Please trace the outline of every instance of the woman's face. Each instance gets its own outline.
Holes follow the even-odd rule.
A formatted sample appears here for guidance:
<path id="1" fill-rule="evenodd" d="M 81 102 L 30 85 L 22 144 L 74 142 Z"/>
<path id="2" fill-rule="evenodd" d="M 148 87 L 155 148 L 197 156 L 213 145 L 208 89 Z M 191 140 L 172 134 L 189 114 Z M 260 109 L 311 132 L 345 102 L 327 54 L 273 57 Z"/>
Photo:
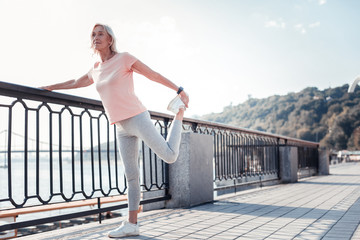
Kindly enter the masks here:
<path id="1" fill-rule="evenodd" d="M 110 46 L 112 41 L 111 36 L 108 34 L 107 33 L 102 26 L 96 26 L 93 31 L 92 34 L 92 44 L 95 50 L 100 51 L 104 50 L 105 49 L 109 49 Z"/>

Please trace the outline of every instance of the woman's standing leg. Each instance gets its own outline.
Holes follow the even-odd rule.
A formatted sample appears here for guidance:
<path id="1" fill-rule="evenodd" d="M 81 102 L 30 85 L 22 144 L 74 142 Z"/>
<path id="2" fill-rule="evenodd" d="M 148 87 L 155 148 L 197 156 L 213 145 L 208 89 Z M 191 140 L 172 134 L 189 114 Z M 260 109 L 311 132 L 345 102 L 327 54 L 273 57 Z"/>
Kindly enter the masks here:
<path id="1" fill-rule="evenodd" d="M 119 144 L 119 151 L 124 165 L 127 182 L 128 197 L 129 215 L 129 221 L 123 221 L 121 225 L 117 228 L 108 232 L 108 237 L 113 237 L 115 238 L 127 236 L 136 236 L 140 233 L 139 229 L 139 225 L 137 223 L 137 215 L 139 207 L 140 199 L 139 169 L 138 164 L 139 140 L 136 136 L 132 136 L 122 129 L 122 127 L 117 125 L 117 137 Z"/>
<path id="2" fill-rule="evenodd" d="M 129 216 L 129 222 L 135 224 L 137 223 L 137 213 L 139 208 L 140 198 L 139 168 L 138 165 L 139 140 L 136 136 L 128 135 L 125 131 L 118 128 L 118 138 L 120 153 L 124 165 L 128 188 L 128 194 Z"/>

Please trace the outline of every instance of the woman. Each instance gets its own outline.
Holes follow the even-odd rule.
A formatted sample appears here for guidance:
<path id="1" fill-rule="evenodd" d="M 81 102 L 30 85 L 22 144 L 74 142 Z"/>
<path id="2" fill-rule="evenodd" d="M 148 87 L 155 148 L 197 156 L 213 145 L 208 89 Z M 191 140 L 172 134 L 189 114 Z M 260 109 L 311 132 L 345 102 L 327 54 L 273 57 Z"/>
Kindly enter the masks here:
<path id="1" fill-rule="evenodd" d="M 140 194 L 138 159 L 138 145 L 141 138 L 158 156 L 168 163 L 172 163 L 176 161 L 179 151 L 181 136 L 183 115 L 185 110 L 188 106 L 189 99 L 182 87 L 179 87 L 169 80 L 151 69 L 143 63 L 127 52 L 117 53 L 115 37 L 110 27 L 103 24 L 96 24 L 93 28 L 91 38 L 92 44 L 91 46 L 95 53 L 99 55 L 100 61 L 95 63 L 93 68 L 86 74 L 79 79 L 42 87 L 41 88 L 46 90 L 69 89 L 85 87 L 95 83 L 106 112 L 112 124 L 116 124 L 117 128 L 117 136 L 119 143 L 120 154 L 124 164 L 128 187 L 129 217 L 128 221 L 124 221 L 118 228 L 108 233 L 108 237 L 113 237 L 134 236 L 139 235 L 139 226 L 137 222 L 137 216 L 139 208 Z M 151 80 L 164 85 L 176 91 L 178 95 L 170 102 L 168 109 L 172 111 L 176 114 L 167 141 L 163 138 L 152 123 L 149 113 L 136 96 L 134 92 L 133 79 L 133 72 L 141 74 Z"/>

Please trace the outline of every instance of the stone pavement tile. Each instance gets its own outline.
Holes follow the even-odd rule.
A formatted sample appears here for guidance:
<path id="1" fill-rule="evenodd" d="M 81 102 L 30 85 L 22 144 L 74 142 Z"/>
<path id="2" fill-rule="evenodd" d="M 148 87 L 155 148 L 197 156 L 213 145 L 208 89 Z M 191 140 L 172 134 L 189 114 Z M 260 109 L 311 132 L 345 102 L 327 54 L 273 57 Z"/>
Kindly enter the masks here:
<path id="1" fill-rule="evenodd" d="M 295 239 L 319 239 L 323 238 L 326 232 L 311 232 L 313 233 L 308 232 L 304 233 L 306 232 L 302 233 L 296 236 Z"/>
<path id="2" fill-rule="evenodd" d="M 204 222 L 200 222 L 198 223 L 192 224 L 190 227 L 198 229 L 201 229 L 210 228 L 214 225 L 216 224 L 214 223 Z"/>
<path id="3" fill-rule="evenodd" d="M 168 232 L 162 231 L 152 230 L 144 231 L 141 229 L 140 228 L 140 233 L 143 234 L 149 235 L 152 236 L 160 236 L 165 234 Z"/>
<path id="4" fill-rule="evenodd" d="M 183 227 L 182 225 L 177 225 L 173 223 L 171 224 L 164 224 L 154 225 L 152 224 L 146 225 L 146 227 L 159 228 L 173 229 L 177 229 Z M 142 227 L 141 223 L 140 222 L 140 227 Z"/>
<path id="5" fill-rule="evenodd" d="M 328 237 L 326 236 L 321 239 L 322 240 L 349 240 L 349 238 L 343 237 Z"/>
<path id="6" fill-rule="evenodd" d="M 294 237 L 295 236 L 301 232 L 297 230 L 287 229 L 279 229 L 279 230 L 274 232 L 273 234 L 280 235 L 285 235 Z"/>
<path id="7" fill-rule="evenodd" d="M 218 239 L 225 240 L 234 240 L 238 238 L 237 236 L 223 235 L 217 235 L 209 239 L 215 239 L 220 240 Z"/>
<path id="8" fill-rule="evenodd" d="M 337 237 L 343 239 L 351 239 L 351 237 L 353 233 L 349 233 L 343 232 L 339 231 L 341 232 L 331 232 L 327 233 L 324 237 Z"/>
<path id="9" fill-rule="evenodd" d="M 305 226 L 293 225 L 289 224 L 291 225 L 288 225 L 281 229 L 284 231 L 293 231 L 300 232 L 307 228 L 308 226 L 309 225 Z"/>
<path id="10" fill-rule="evenodd" d="M 256 228 L 256 226 L 255 226 L 250 222 L 248 222 L 240 225 L 243 229 L 247 229 L 248 231 L 252 231 L 251 230 Z"/>
<path id="11" fill-rule="evenodd" d="M 262 226 L 258 228 L 253 230 L 253 231 L 258 232 L 265 233 L 269 235 L 275 232 L 275 230 L 271 228 L 268 228 L 264 226 Z"/>
<path id="12" fill-rule="evenodd" d="M 246 234 L 248 234 L 252 233 L 257 235 L 266 236 L 266 237 L 269 236 L 275 232 L 273 231 L 265 230 L 261 230 L 257 229 L 256 230 L 249 233 Z"/>
<path id="13" fill-rule="evenodd" d="M 236 230 L 238 231 L 234 231 L 229 234 L 240 236 L 241 235 L 243 235 L 249 232 L 245 230 Z"/>
<path id="14" fill-rule="evenodd" d="M 333 219 L 327 219 L 323 217 L 319 219 L 318 219 L 311 224 L 311 226 L 329 226 L 334 225 L 337 221 Z"/>
<path id="15" fill-rule="evenodd" d="M 210 235 L 210 236 L 220 233 L 218 232 L 222 232 L 221 231 L 210 229 L 206 229 L 196 232 L 198 234 Z"/>
<path id="16" fill-rule="evenodd" d="M 302 236 L 298 236 L 294 238 L 292 239 L 294 240 L 321 240 L 322 238 L 321 236 L 311 235 L 300 235 Z"/>
<path id="17" fill-rule="evenodd" d="M 304 231 L 300 233 L 300 235 L 303 234 L 321 234 L 325 235 L 327 233 L 328 229 L 326 228 L 321 229 L 319 228 L 315 228 L 309 227 L 311 228 L 308 228 L 304 230 L 302 230 Z"/>
<path id="18" fill-rule="evenodd" d="M 192 224 L 190 223 L 185 220 L 181 221 L 173 221 L 170 223 L 164 224 L 158 223 L 160 224 L 156 226 L 162 227 L 161 226 L 169 225 L 173 226 L 182 227 L 190 226 Z"/>
<path id="19" fill-rule="evenodd" d="M 216 236 L 228 236 L 237 237 L 243 234 L 239 234 L 238 232 L 223 232 L 215 235 Z"/>
<path id="20" fill-rule="evenodd" d="M 286 236 L 273 236 L 275 237 L 270 237 L 264 238 L 267 240 L 288 240 L 290 239 Z"/>
<path id="21" fill-rule="evenodd" d="M 253 232 L 249 232 L 251 233 L 248 233 L 241 236 L 244 237 L 256 239 L 264 239 L 270 235 L 268 234 L 262 233 L 264 234 Z"/>
<path id="22" fill-rule="evenodd" d="M 202 230 L 200 231 L 199 231 L 195 233 L 189 234 L 192 235 L 198 235 L 205 236 L 209 237 L 214 235 L 218 233 L 217 232 L 213 232 L 206 230 Z"/>
<path id="23" fill-rule="evenodd" d="M 184 228 L 180 229 L 177 230 L 171 232 L 173 233 L 173 232 L 177 233 L 177 232 L 186 234 L 190 234 L 195 233 L 199 231 L 198 229 L 188 228 Z"/>
<path id="24" fill-rule="evenodd" d="M 353 234 L 352 239 L 352 240 L 356 240 L 360 239 L 360 223 L 357 228 Z"/>
<path id="25" fill-rule="evenodd" d="M 287 240 L 291 239 L 288 235 L 274 234 L 272 235 L 271 235 L 263 239 L 270 240 Z"/>
<path id="26" fill-rule="evenodd" d="M 238 233 L 245 233 L 249 232 L 249 228 L 244 226 L 236 226 L 238 227 L 234 227 L 229 231 L 233 232 Z"/>
<path id="27" fill-rule="evenodd" d="M 173 224 L 178 222 L 175 217 L 174 219 L 158 220 L 154 221 L 152 224 L 162 225 Z"/>
<path id="28" fill-rule="evenodd" d="M 232 229 L 227 230 L 226 233 L 238 235 L 241 234 L 246 233 L 246 230 L 244 229 L 241 230 L 241 229 L 232 228 Z"/>
<path id="29" fill-rule="evenodd" d="M 191 215 L 188 217 L 197 221 L 202 221 L 214 218 L 218 216 L 219 215 L 214 215 L 204 214 L 203 212 L 200 214 L 195 215 Z"/>
<path id="30" fill-rule="evenodd" d="M 198 234 L 191 234 L 183 238 L 181 238 L 182 240 L 189 239 L 189 240 L 196 239 L 209 239 L 212 235 L 210 236 Z"/>
<path id="31" fill-rule="evenodd" d="M 153 238 L 153 240 L 157 239 L 155 240 L 177 240 L 181 237 L 171 234 L 167 234 L 159 236 L 155 238 Z M 124 238 L 120 238 L 121 240 Z M 135 239 L 137 238 L 132 238 Z"/>
<path id="32" fill-rule="evenodd" d="M 218 239 L 225 240 L 233 240 L 238 238 L 234 236 L 220 236 L 216 235 L 216 236 L 209 238 L 209 240 L 220 240 Z"/>
<path id="33" fill-rule="evenodd" d="M 162 226 L 155 227 L 152 225 L 147 225 L 143 226 L 141 225 L 139 226 L 140 230 L 148 231 L 147 230 L 151 231 L 152 230 L 158 230 L 163 229 L 161 228 L 165 226 Z"/>
<path id="34" fill-rule="evenodd" d="M 167 233 L 167 234 L 171 234 L 181 236 L 186 236 L 192 233 L 195 233 L 193 232 L 186 231 L 182 229 L 181 230 L 173 231 Z"/>
<path id="35" fill-rule="evenodd" d="M 229 227 L 224 224 L 219 224 L 211 226 L 211 230 L 219 232 L 225 231 L 229 229 Z"/>
<path id="36" fill-rule="evenodd" d="M 140 231 L 144 231 L 152 233 L 159 235 L 162 234 L 166 234 L 166 233 L 178 230 L 179 229 L 171 229 L 161 228 L 157 228 L 145 230 L 141 228 L 140 227 Z"/>
<path id="37" fill-rule="evenodd" d="M 237 220 L 238 219 L 233 219 L 233 220 L 222 223 L 222 224 L 226 224 L 229 228 L 233 228 L 238 226 L 241 225 L 242 222 Z"/>
<path id="38" fill-rule="evenodd" d="M 288 225 L 280 229 L 279 230 L 279 231 L 284 232 L 289 232 L 298 234 L 305 230 L 306 229 L 307 225 L 306 227 L 298 226 L 297 226 Z"/>
<path id="39" fill-rule="evenodd" d="M 265 232 L 269 232 L 273 233 L 279 229 L 276 228 L 275 230 L 273 227 L 269 227 L 269 226 L 264 225 L 259 228 L 257 229 L 261 230 Z"/>
<path id="40" fill-rule="evenodd" d="M 357 224 L 337 224 L 331 228 L 330 232 L 334 232 L 332 231 L 339 232 L 337 231 L 349 232 L 353 233 L 356 229 L 357 228 Z"/>
<path id="41" fill-rule="evenodd" d="M 270 227 L 274 229 L 279 229 L 286 225 L 288 222 L 289 224 L 289 221 L 285 221 L 285 222 L 282 220 L 275 219 L 275 220 L 265 224 L 265 226 Z"/>
<path id="42" fill-rule="evenodd" d="M 263 240 L 261 239 L 255 239 L 243 236 L 239 236 L 241 237 L 236 238 L 236 240 Z"/>
<path id="43" fill-rule="evenodd" d="M 357 225 L 360 221 L 360 212 L 359 215 L 358 215 L 355 217 L 351 219 L 345 219 L 343 218 L 337 223 L 342 224 L 346 224 L 355 225 L 353 224 Z"/>
<path id="44" fill-rule="evenodd" d="M 196 231 L 194 230 L 200 230 L 206 228 L 211 227 L 211 225 L 200 223 L 194 223 L 196 224 L 191 224 L 187 226 L 182 226 L 178 228 L 194 229 L 192 230 Z M 176 225 L 171 225 L 174 226 L 176 227 Z"/>
<path id="45" fill-rule="evenodd" d="M 255 222 L 251 221 L 252 222 L 246 222 L 248 223 L 241 224 L 241 226 L 246 227 L 250 230 L 257 228 L 263 225 L 264 224 L 259 224 Z"/>
<path id="46" fill-rule="evenodd" d="M 171 232 L 167 233 L 163 235 L 159 236 L 160 237 L 166 239 L 179 239 L 181 238 L 186 237 L 190 234 L 181 233 L 177 232 Z"/>
<path id="47" fill-rule="evenodd" d="M 198 240 L 201 239 L 199 240 L 204 239 L 208 239 L 206 238 L 197 237 L 191 236 L 188 236 L 180 238 L 182 240 Z"/>

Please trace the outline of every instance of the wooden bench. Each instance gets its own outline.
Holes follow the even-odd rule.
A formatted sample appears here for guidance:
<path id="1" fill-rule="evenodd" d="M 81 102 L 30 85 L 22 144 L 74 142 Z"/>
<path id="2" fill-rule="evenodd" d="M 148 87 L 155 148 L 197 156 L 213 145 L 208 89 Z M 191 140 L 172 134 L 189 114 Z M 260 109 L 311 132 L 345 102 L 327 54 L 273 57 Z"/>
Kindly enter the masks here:
<path id="1" fill-rule="evenodd" d="M 37 206 L 31 207 L 20 208 L 5 210 L 0 210 L 0 222 L 7 223 L 12 223 L 16 222 L 17 216 L 24 214 L 36 213 L 49 211 L 62 209 L 73 208 L 88 206 L 94 206 L 98 205 L 98 198 L 93 198 L 95 199 L 78 200 L 71 202 L 57 203 L 46 205 Z M 100 205 L 103 204 L 112 203 L 116 202 L 127 201 L 127 195 L 117 195 L 119 196 L 104 197 L 100 198 Z M 12 230 L 14 231 L 10 231 L 4 235 L 0 235 L 0 240 L 2 240 L 17 237 L 17 229 Z M 141 211 L 141 207 L 139 211 Z"/>

